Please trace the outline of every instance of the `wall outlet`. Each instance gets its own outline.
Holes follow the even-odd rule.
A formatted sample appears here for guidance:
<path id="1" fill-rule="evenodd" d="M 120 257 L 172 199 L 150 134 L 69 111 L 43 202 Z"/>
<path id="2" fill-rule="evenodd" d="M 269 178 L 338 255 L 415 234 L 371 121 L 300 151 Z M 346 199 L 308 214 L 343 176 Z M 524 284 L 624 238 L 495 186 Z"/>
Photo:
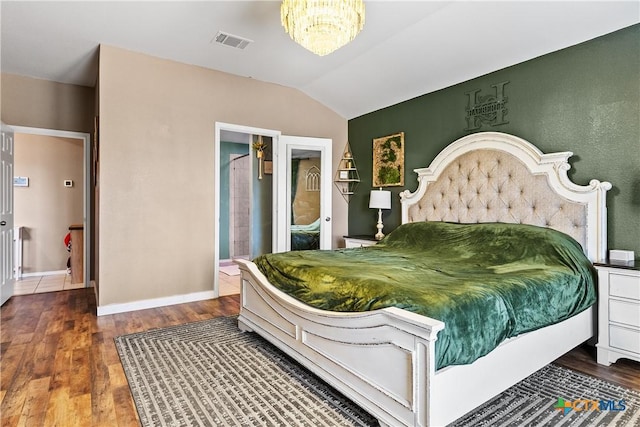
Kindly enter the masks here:
<path id="1" fill-rule="evenodd" d="M 634 259 L 634 251 L 622 250 L 610 250 L 609 253 L 609 257 L 610 261 L 621 261 L 626 262 L 635 260 Z"/>
<path id="2" fill-rule="evenodd" d="M 64 182 L 63 183 L 65 187 L 73 187 L 73 180 L 64 180 Z"/>

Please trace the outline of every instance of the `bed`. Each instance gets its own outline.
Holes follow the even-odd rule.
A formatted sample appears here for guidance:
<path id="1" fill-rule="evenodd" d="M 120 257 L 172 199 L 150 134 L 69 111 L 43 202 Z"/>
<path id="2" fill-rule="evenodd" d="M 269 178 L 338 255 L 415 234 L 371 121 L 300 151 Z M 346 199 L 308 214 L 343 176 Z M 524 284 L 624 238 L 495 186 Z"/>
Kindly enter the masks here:
<path id="1" fill-rule="evenodd" d="M 280 290 L 269 281 L 253 262 L 238 260 L 242 272 L 241 309 L 238 321 L 240 329 L 257 332 L 375 416 L 381 425 L 439 426 L 448 424 L 583 342 L 594 336 L 595 312 L 593 306 L 558 322 L 504 340 L 493 350 L 469 363 L 438 366 L 436 347 L 438 336 L 447 326 L 438 319 L 396 307 L 389 307 L 363 312 L 338 312 L 314 308 Z M 417 169 L 418 189 L 401 193 L 402 224 L 421 222 L 528 224 L 560 231 L 578 242 L 591 262 L 603 261 L 606 250 L 606 194 L 612 184 L 595 180 L 584 186 L 573 184 L 568 177 L 570 152 L 544 154 L 529 142 L 515 136 L 496 132 L 484 132 L 466 136 L 450 144 L 433 160 L 428 168 Z"/>
<path id="2" fill-rule="evenodd" d="M 311 223 L 306 225 L 290 225 L 291 237 L 291 250 L 306 250 L 319 249 L 320 245 L 319 243 L 320 239 L 320 217 Z"/>

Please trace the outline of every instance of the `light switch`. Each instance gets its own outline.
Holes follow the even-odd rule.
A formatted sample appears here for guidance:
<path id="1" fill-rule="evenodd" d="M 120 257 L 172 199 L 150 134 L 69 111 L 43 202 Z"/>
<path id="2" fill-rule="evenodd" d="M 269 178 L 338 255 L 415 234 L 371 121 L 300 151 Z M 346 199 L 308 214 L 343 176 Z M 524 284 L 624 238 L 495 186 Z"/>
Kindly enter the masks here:
<path id="1" fill-rule="evenodd" d="M 73 180 L 64 180 L 64 186 L 67 187 L 73 187 Z"/>

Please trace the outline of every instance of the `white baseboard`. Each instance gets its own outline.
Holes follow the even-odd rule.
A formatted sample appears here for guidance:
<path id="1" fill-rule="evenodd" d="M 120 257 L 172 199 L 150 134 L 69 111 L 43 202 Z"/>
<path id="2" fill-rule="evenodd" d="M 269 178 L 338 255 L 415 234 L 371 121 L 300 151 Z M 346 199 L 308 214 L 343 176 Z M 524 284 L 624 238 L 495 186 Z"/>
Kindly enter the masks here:
<path id="1" fill-rule="evenodd" d="M 35 272 L 26 273 L 22 273 L 20 277 L 32 277 L 40 276 L 61 275 L 65 275 L 67 274 L 67 270 L 58 270 L 56 271 Z"/>
<path id="2" fill-rule="evenodd" d="M 128 303 L 112 304 L 97 307 L 97 316 L 109 315 L 114 314 L 133 311 L 160 307 L 178 304 L 211 299 L 215 298 L 213 289 L 210 291 L 199 292 L 145 300 L 141 300 Z"/>

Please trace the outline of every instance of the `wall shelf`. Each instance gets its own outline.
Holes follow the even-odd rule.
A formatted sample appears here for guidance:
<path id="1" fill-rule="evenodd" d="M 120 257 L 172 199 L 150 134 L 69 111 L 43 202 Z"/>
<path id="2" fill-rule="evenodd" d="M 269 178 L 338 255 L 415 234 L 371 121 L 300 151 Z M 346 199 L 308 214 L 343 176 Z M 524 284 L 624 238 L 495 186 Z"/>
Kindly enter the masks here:
<path id="1" fill-rule="evenodd" d="M 360 179 L 356 164 L 350 148 L 349 143 L 347 143 L 344 150 L 335 175 L 334 183 L 347 202 L 349 202 L 351 197 L 355 192 L 360 182 Z"/>

